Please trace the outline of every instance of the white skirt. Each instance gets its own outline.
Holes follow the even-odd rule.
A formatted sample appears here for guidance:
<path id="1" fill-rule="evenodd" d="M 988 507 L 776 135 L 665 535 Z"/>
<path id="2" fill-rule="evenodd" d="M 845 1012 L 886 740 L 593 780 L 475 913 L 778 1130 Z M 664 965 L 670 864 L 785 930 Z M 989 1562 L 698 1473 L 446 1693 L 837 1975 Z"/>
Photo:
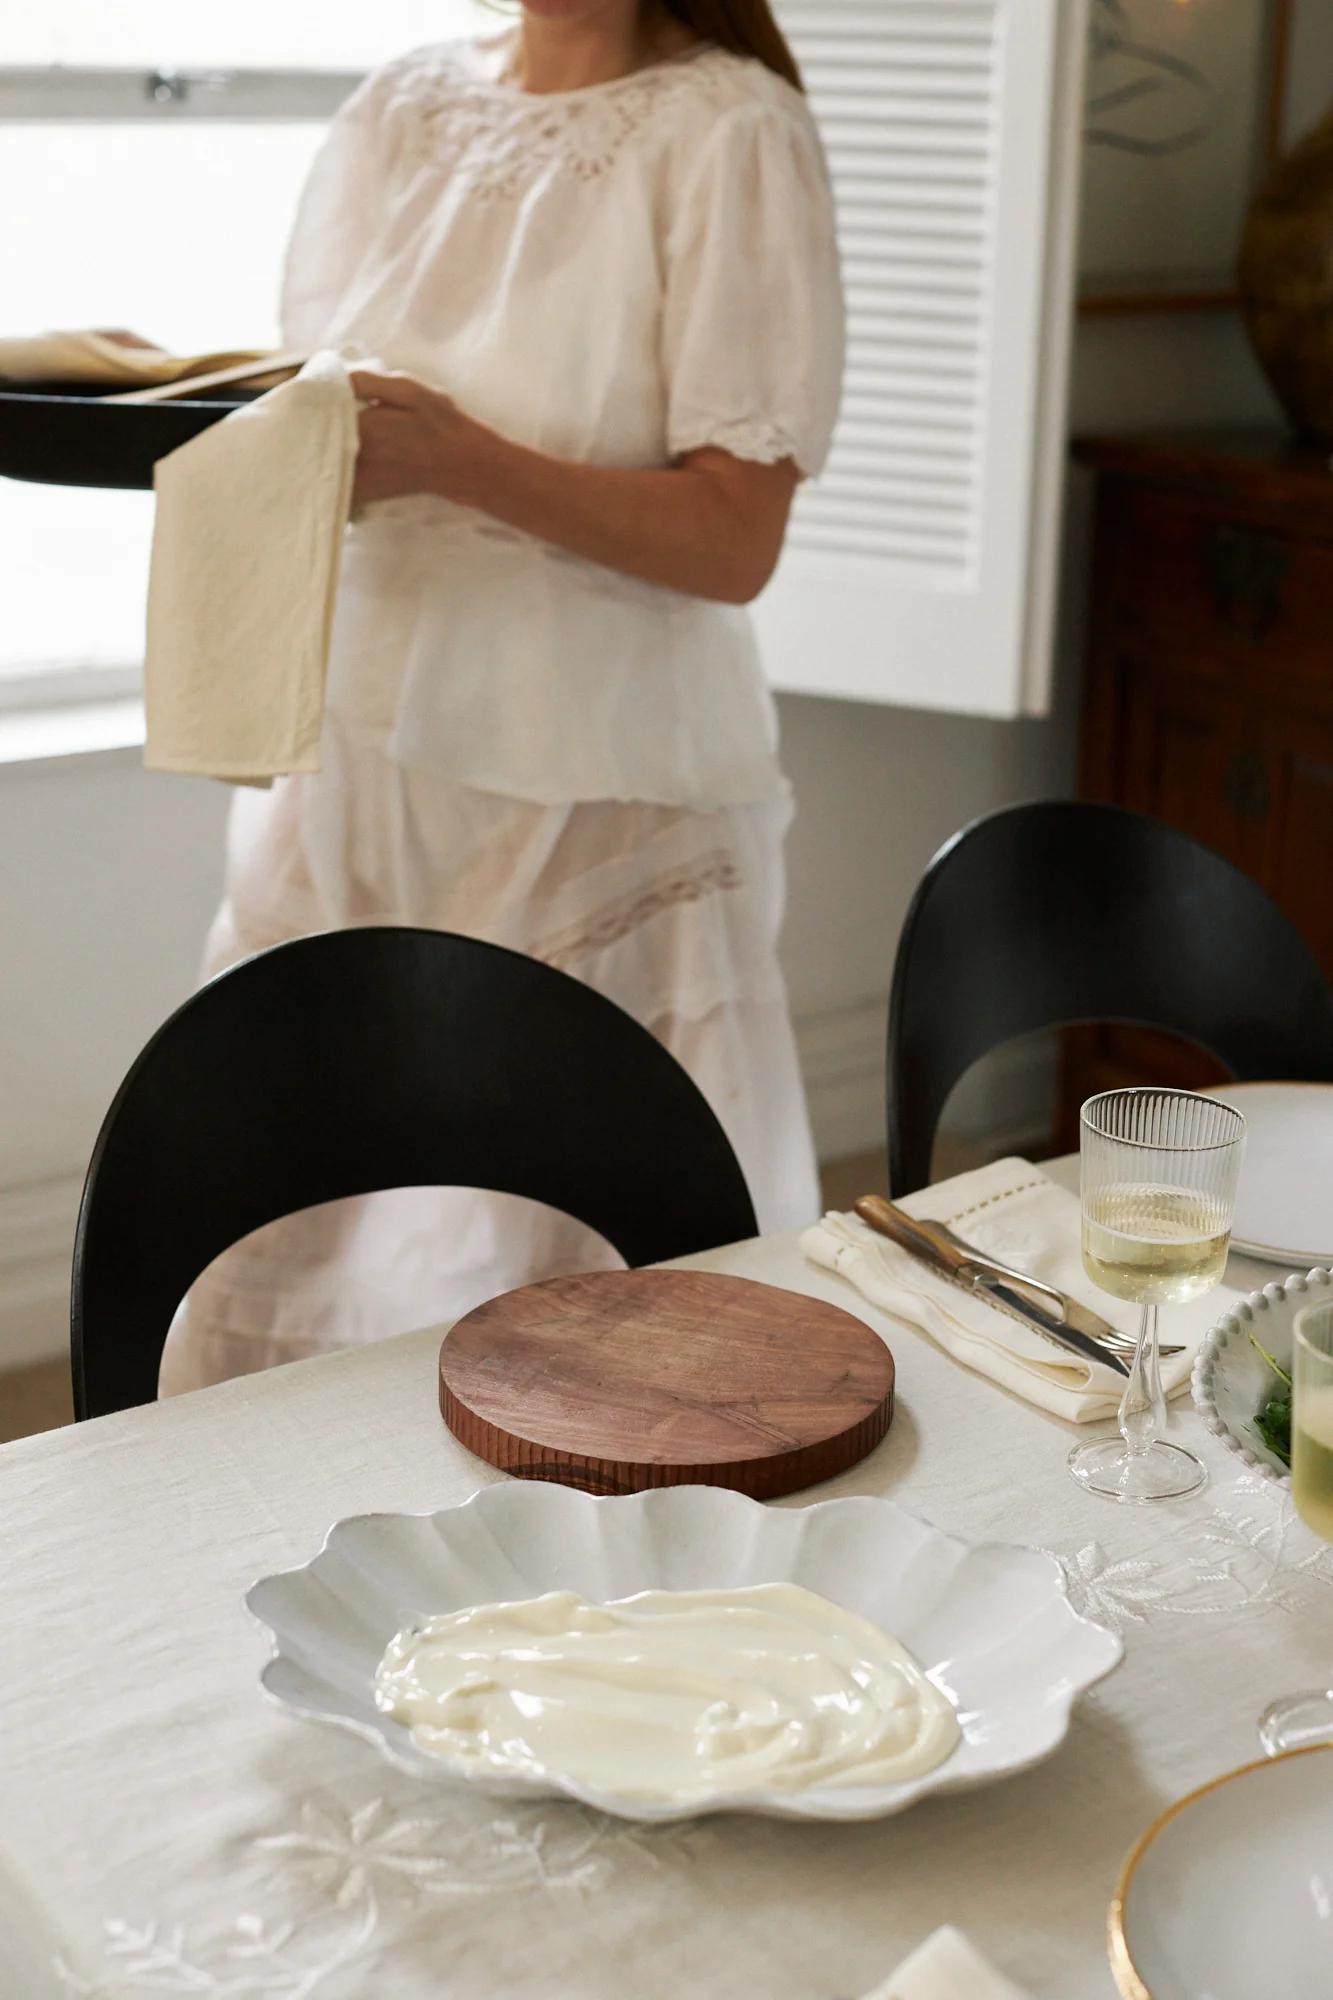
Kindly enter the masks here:
<path id="1" fill-rule="evenodd" d="M 329 718 L 320 775 L 283 779 L 269 792 L 237 794 L 230 827 L 224 900 L 208 939 L 206 976 L 281 941 L 335 928 L 386 922 L 463 932 L 520 950 L 584 980 L 641 1020 L 691 1073 L 721 1119 L 744 1170 L 763 1232 L 802 1227 L 819 1213 L 815 1162 L 776 943 L 782 912 L 785 802 L 704 811 L 609 801 L 540 805 L 463 788 L 392 762 L 379 741 Z M 581 1225 L 537 1203 L 470 1189 L 415 1188 L 338 1201 L 271 1224 L 224 1253 L 197 1282 L 175 1318 L 162 1361 L 160 1391 L 168 1395 L 299 1358 L 454 1319 L 500 1291 L 553 1274 L 619 1264 L 609 1244 Z"/>

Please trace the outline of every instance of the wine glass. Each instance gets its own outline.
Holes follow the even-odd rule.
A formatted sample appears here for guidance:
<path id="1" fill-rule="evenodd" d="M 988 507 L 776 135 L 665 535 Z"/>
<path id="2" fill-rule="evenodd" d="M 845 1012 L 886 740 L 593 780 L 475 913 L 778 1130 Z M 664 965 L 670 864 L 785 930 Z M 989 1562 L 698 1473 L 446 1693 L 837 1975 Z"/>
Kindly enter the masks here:
<path id="1" fill-rule="evenodd" d="M 1333 1542 L 1333 1304 L 1326 1301 L 1307 1307 L 1297 1315 L 1293 1325 L 1292 1392 L 1292 1495 L 1298 1512 L 1314 1533 Z M 1268 1756 L 1333 1740 L 1333 1685 L 1285 1697 L 1271 1704 L 1259 1721 L 1259 1738 Z"/>
<path id="2" fill-rule="evenodd" d="M 1203 1483 L 1207 1470 L 1192 1452 L 1163 1438 L 1167 1420 L 1157 1341 L 1157 1305 L 1200 1297 L 1220 1280 L 1225 1266 L 1245 1136 L 1245 1120 L 1234 1108 L 1213 1098 L 1173 1089 L 1135 1088 L 1105 1092 L 1086 1101 L 1081 1112 L 1082 1255 L 1086 1272 L 1102 1290 L 1141 1305 L 1137 1347 L 1118 1413 L 1120 1436 L 1076 1446 L 1067 1463 L 1073 1476 L 1092 1492 L 1121 1502 L 1142 1503 L 1189 1494 Z"/>

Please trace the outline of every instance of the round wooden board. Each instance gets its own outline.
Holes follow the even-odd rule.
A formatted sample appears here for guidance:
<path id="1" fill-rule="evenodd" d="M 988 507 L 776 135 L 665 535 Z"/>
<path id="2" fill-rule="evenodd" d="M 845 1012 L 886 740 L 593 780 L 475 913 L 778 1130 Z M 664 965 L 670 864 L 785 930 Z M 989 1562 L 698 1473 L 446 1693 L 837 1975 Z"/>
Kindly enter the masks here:
<path id="1" fill-rule="evenodd" d="M 893 1413 L 894 1360 L 882 1340 L 853 1315 L 819 1300 L 744 1279 L 694 1271 L 605 1271 L 553 1279 L 501 1295 L 464 1316 L 444 1339 L 440 1355 L 440 1407 L 449 1429 L 474 1453 L 516 1476 L 557 1481 L 613 1495 L 682 1482 L 724 1485 L 765 1500 L 834 1476 L 864 1457 L 887 1432 Z"/>

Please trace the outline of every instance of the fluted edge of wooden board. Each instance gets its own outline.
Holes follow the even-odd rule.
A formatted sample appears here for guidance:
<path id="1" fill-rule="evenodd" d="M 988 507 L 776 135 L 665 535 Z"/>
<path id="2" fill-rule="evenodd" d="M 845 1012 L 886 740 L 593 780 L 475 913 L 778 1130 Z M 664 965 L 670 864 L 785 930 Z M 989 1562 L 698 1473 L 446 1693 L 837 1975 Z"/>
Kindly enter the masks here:
<path id="1" fill-rule="evenodd" d="M 616 1494 L 681 1483 L 721 1484 L 765 1500 L 826 1480 L 861 1460 L 888 1432 L 894 1405 L 894 1362 L 884 1341 L 850 1312 L 803 1294 L 714 1273 L 651 1270 L 595 1273 L 550 1280 L 500 1296 L 469 1313 L 446 1337 L 440 1350 L 440 1411 L 449 1429 L 469 1450 L 513 1476 L 560 1481 L 594 1493 Z"/>

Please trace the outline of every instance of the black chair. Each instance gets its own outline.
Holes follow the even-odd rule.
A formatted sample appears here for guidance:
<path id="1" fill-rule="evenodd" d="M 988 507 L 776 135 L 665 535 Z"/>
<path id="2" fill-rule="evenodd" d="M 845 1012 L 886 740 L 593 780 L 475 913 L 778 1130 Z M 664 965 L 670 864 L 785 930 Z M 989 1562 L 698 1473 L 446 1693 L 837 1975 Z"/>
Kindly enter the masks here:
<path id="1" fill-rule="evenodd" d="M 1117 807 L 1052 800 L 1005 808 L 969 824 L 935 855 L 915 892 L 898 945 L 890 1002 L 887 1083 L 890 1187 L 897 1197 L 928 1183 L 935 1127 L 950 1091 L 973 1062 L 1015 1036 L 1083 1022 L 1132 1023 L 1177 1033 L 1209 1050 L 1235 1079 L 1333 1080 L 1333 996 L 1301 935 L 1257 883 L 1215 853 L 1171 826 Z"/>
<path id="2" fill-rule="evenodd" d="M 531 958 L 460 935 L 379 926 L 319 935 L 280 945 L 223 973 L 188 1000 L 151 1039 L 119 1089 L 93 1151 L 78 1223 L 72 1285 L 72 1358 L 76 1417 L 82 1419 L 152 1400 L 170 1319 L 191 1284 L 218 1254 L 264 1223 L 336 1198 L 406 1186 L 471 1186 L 539 1199 L 599 1231 L 632 1266 L 663 1260 L 755 1234 L 757 1224 L 743 1174 L 720 1124 L 691 1078 L 646 1029 L 592 988 Z"/>

